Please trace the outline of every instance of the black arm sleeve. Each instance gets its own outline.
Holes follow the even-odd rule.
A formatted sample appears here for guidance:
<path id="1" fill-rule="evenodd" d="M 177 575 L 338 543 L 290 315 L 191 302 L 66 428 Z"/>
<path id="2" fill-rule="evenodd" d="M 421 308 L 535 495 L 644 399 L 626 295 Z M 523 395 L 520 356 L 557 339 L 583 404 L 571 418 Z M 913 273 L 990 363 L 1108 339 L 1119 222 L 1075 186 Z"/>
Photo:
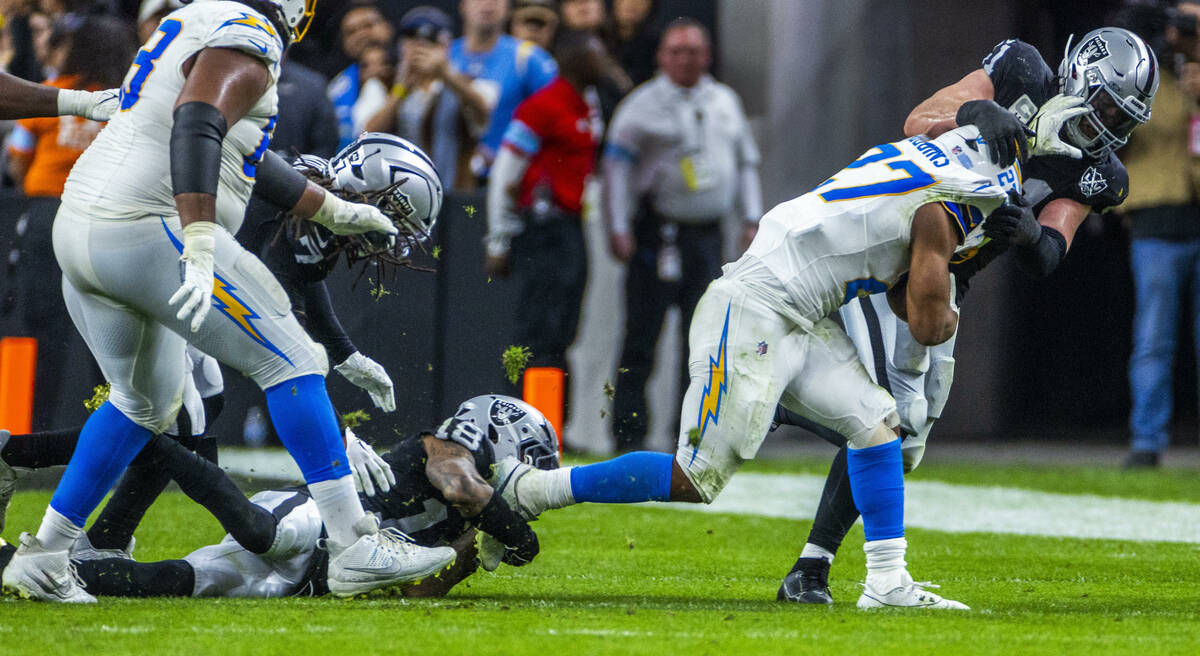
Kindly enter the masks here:
<path id="1" fill-rule="evenodd" d="M 290 165 L 280 155 L 268 150 L 257 167 L 256 179 L 253 194 L 285 210 L 290 210 L 298 204 L 307 186 L 307 179 Z"/>
<path id="2" fill-rule="evenodd" d="M 340 323 L 333 308 L 327 288 L 324 281 L 308 282 L 303 287 L 306 311 L 305 326 L 310 335 L 327 350 L 331 363 L 335 365 L 343 362 L 357 350 Z"/>
<path id="3" fill-rule="evenodd" d="M 174 194 L 197 193 L 216 195 L 218 190 L 223 141 L 227 130 L 227 124 L 223 114 L 214 106 L 206 102 L 195 101 L 183 104 L 175 109 L 170 142 L 170 167 Z"/>
<path id="4" fill-rule="evenodd" d="M 1042 278 L 1053 272 L 1065 256 L 1066 252 L 1066 241 L 1063 235 L 1055 229 L 1042 225 L 1042 235 L 1032 246 L 1016 248 L 1016 256 L 1019 267 L 1028 275 L 1035 278 Z"/>

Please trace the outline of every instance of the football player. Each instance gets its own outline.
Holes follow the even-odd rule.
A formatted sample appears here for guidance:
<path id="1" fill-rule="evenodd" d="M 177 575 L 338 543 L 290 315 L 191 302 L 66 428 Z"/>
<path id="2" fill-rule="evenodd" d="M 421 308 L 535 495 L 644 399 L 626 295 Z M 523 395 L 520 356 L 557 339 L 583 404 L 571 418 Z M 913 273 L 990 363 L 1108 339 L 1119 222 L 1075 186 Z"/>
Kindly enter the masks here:
<path id="1" fill-rule="evenodd" d="M 3 589 L 25 597 L 63 602 L 95 602 L 71 577 L 67 553 L 82 531 L 83 522 L 146 443 L 175 421 L 184 382 L 187 343 L 249 376 L 265 391 L 272 421 L 283 442 L 298 463 L 329 534 L 328 584 L 333 594 L 349 596 L 426 576 L 451 564 L 456 553 L 450 548 L 424 549 L 378 529 L 378 519 L 364 512 L 355 490 L 337 420 L 325 389 L 326 355 L 289 312 L 287 295 L 261 262 L 233 240 L 254 185 L 280 205 L 341 235 L 378 231 L 394 238 L 399 229 L 375 206 L 347 202 L 308 181 L 279 158 L 266 156 L 278 109 L 276 85 L 283 49 L 303 35 L 312 19 L 315 0 L 197 0 L 168 15 L 136 57 L 121 91 L 120 111 L 72 169 L 54 225 L 55 254 L 64 273 L 63 290 L 69 312 L 112 387 L 109 401 L 93 412 L 36 535 L 22 534 L 19 548 L 3 575 Z"/>
<path id="2" fill-rule="evenodd" d="M 395 409 L 391 381 L 383 367 L 358 352 L 335 315 L 324 280 L 338 260 L 345 256 L 349 264 L 379 252 L 363 237 L 340 237 L 311 222 L 289 219 L 287 211 L 256 194 L 247 211 L 247 224 L 241 232 L 252 232 L 249 243 L 287 291 L 294 315 L 339 365 L 333 367 L 353 383 L 369 392 L 376 405 L 387 412 Z M 390 217 L 407 226 L 414 239 L 425 239 L 432 231 L 443 200 L 440 179 L 426 155 L 412 143 L 389 134 L 365 133 L 330 161 L 303 154 L 293 166 L 343 198 L 362 198 L 379 206 Z M 88 559 L 92 554 L 131 554 L 133 533 L 150 506 L 171 480 L 169 475 L 144 457 L 135 458 L 115 489 L 112 498 L 85 535 L 80 536 L 71 551 L 71 559 Z M 223 407 L 223 378 L 217 362 L 189 345 L 188 354 L 192 372 L 185 382 L 182 411 L 166 433 L 214 463 L 218 461 L 216 441 L 204 435 Z M 19 469 L 33 469 L 68 464 L 79 437 L 80 427 L 11 437 L 0 430 L 0 532 Z M 375 484 L 386 492 L 391 481 L 385 476 L 375 481 L 366 473 L 378 470 L 378 457 L 370 446 L 346 430 L 346 449 L 356 488 L 373 496 Z"/>
<path id="3" fill-rule="evenodd" d="M 1018 169 L 993 165 L 976 128 L 967 126 L 930 140 L 920 136 L 875 147 L 812 191 L 767 212 L 750 250 L 709 287 L 697 308 L 690 327 L 690 385 L 684 399 L 676 454 L 639 452 L 591 465 L 544 473 L 514 462 L 500 485 L 503 494 L 529 517 L 548 509 L 581 502 L 712 501 L 745 459 L 753 458 L 771 424 L 777 404 L 848 437 L 849 478 L 866 527 L 867 578 L 859 608 L 888 606 L 965 609 L 964 605 L 929 592 L 911 578 L 905 564 L 903 468 L 895 400 L 872 380 L 857 358 L 852 341 L 827 315 L 863 293 L 883 292 L 918 344 L 936 345 L 952 337 L 958 324 L 950 259 L 981 245 L 985 218 L 1007 218 L 1022 211 L 1004 200 L 1021 186 Z"/>
<path id="4" fill-rule="evenodd" d="M 511 458 L 543 470 L 558 467 L 557 439 L 551 425 L 537 410 L 517 398 L 492 395 L 468 399 L 438 429 L 404 440 L 382 459 L 396 479 L 390 491 L 360 498 L 365 508 L 379 517 L 385 531 L 402 531 L 420 545 L 450 545 L 460 554 L 454 567 L 434 578 L 401 588 L 406 596 L 441 596 L 476 569 L 476 529 L 500 544 L 499 560 L 517 567 L 531 562 L 540 550 L 535 532 L 488 483 L 496 461 Z M 228 533 L 220 544 L 203 547 L 178 560 L 140 563 L 121 557 L 76 562 L 76 572 L 90 594 L 119 596 L 272 597 L 325 594 L 328 554 L 322 547 L 322 522 L 316 505 L 305 487 L 264 491 L 247 500 L 220 468 L 167 438 L 158 435 L 144 451 L 177 481 L 184 492 L 213 512 Z M 0 570 L 16 550 L 0 546 Z"/>
<path id="5" fill-rule="evenodd" d="M 983 66 L 915 107 L 905 123 L 906 134 L 936 136 L 957 125 L 973 123 L 990 142 L 1006 146 L 998 151 L 1001 163 L 1029 155 L 1029 128 L 1035 128 L 1034 142 L 1059 134 L 1054 125 L 1035 121 L 1039 106 L 1076 99 L 1061 132 L 1062 142 L 1049 154 L 1035 154 L 1021 165 L 1025 190 L 1021 212 L 988 220 L 984 233 L 993 238 L 971 258 L 951 264 L 962 295 L 970 278 L 1011 245 L 1020 267 L 1035 278 L 1050 274 L 1064 257 L 1079 226 L 1090 213 L 1106 211 L 1122 203 L 1128 193 L 1128 175 L 1114 151 L 1124 144 L 1133 129 L 1148 120 L 1158 83 L 1157 63 L 1152 50 L 1136 35 L 1120 28 L 1102 28 L 1086 34 L 1074 47 L 1069 44 L 1055 76 L 1034 47 L 1017 40 L 1003 41 L 983 60 Z M 916 467 L 923 454 L 927 435 L 945 405 L 953 376 L 953 339 L 929 349 L 912 342 L 902 320 L 893 315 L 883 297 L 870 296 L 841 308 L 843 322 L 872 378 L 895 395 L 900 412 L 906 472 Z M 858 516 L 847 474 L 847 451 L 843 446 L 833 462 L 807 543 L 779 590 L 778 599 L 806 603 L 833 603 L 828 587 L 828 571 L 836 550 Z M 812 429 L 840 447 L 846 438 L 822 429 L 781 408 L 776 420 Z"/>

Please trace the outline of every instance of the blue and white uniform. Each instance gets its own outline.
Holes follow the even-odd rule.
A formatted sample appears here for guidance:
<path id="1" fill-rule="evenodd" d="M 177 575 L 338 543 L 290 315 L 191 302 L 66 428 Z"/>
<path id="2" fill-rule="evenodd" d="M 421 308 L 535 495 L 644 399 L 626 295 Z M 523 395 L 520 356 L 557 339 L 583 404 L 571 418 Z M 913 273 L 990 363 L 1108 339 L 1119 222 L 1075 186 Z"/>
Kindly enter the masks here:
<path id="1" fill-rule="evenodd" d="M 857 297 L 886 291 L 906 273 L 910 264 L 911 224 L 918 207 L 940 202 L 955 219 L 963 253 L 981 244 L 983 219 L 1006 200 L 1008 190 L 1020 187 L 1017 168 L 1000 170 L 988 163 L 975 129 L 966 126 L 929 141 L 921 137 L 878 146 L 809 193 L 775 207 L 762 218 L 758 235 L 742 259 L 725 266 L 723 277 L 711 284 L 693 315 L 689 338 L 691 382 L 683 403 L 677 461 L 706 502 L 715 497 L 744 460 L 754 457 L 770 426 L 777 404 L 847 437 L 852 445 L 864 439 L 882 422 L 894 427 L 899 421 L 894 399 L 874 382 L 858 358 L 852 340 L 827 316 Z"/>
<path id="2" fill-rule="evenodd" d="M 63 293 L 73 319 L 112 386 L 110 400 L 123 415 L 156 434 L 174 422 L 186 374 L 185 339 L 204 352 L 247 375 L 264 389 L 301 375 L 327 373 L 326 353 L 306 335 L 291 313 L 287 295 L 263 264 L 230 236 L 239 229 L 254 185 L 257 164 L 269 146 L 277 109 L 276 84 L 284 43 L 269 20 L 245 4 L 220 0 L 207 0 L 189 5 L 168 15 L 136 57 L 122 87 L 121 109 L 72 170 L 54 226 L 55 253 L 64 272 Z M 269 86 L 244 118 L 230 126 L 222 147 L 216 218 L 214 310 L 196 333 L 191 332 L 167 301 L 179 287 L 179 261 L 183 239 L 172 187 L 169 147 L 175 104 L 185 84 L 184 65 L 205 48 L 232 48 L 261 60 L 269 70 Z"/>

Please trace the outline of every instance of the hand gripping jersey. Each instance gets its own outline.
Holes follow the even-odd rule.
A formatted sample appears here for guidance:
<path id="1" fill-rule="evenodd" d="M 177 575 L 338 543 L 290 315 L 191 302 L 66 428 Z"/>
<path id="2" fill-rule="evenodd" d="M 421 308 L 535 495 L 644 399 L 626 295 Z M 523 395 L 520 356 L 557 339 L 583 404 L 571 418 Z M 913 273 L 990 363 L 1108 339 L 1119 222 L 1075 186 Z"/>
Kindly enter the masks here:
<path id="1" fill-rule="evenodd" d="M 1059 198 L 1069 198 L 1100 212 L 1121 204 L 1128 195 L 1129 183 L 1127 171 L 1115 154 L 1110 153 L 1098 161 L 1085 156 L 1081 159 L 1058 156 L 1034 157 L 1024 165 L 1026 196 L 1039 212 L 1044 203 Z M 982 66 L 993 82 L 995 101 L 1028 123 L 1042 104 L 1058 93 L 1059 87 L 1056 77 L 1037 50 L 1029 44 L 1018 40 L 1007 40 L 997 45 L 983 61 Z"/>
<path id="2" fill-rule="evenodd" d="M 257 165 L 268 148 L 277 113 L 277 81 L 284 42 L 268 20 L 245 4 L 224 0 L 198 0 L 168 15 L 137 55 L 122 85 L 120 111 L 77 163 L 67 181 L 63 200 L 96 219 L 125 220 L 176 214 L 170 171 L 170 144 L 174 107 L 186 80 L 183 71 L 185 63 L 205 48 L 231 48 L 260 59 L 269 68 L 270 86 L 245 117 L 229 127 L 223 146 L 217 205 L 217 222 L 232 234 L 238 231 L 253 187 Z"/>
<path id="3" fill-rule="evenodd" d="M 747 259 L 757 259 L 782 284 L 795 319 L 814 323 L 857 296 L 886 291 L 909 269 L 912 218 L 919 207 L 929 203 L 941 203 L 953 216 L 959 233 L 960 255 L 966 257 L 983 242 L 981 225 L 985 217 L 1005 201 L 1009 190 L 1020 190 L 1020 170 L 1016 165 L 1002 170 L 990 163 L 983 143 L 973 125 L 951 131 L 932 141 L 919 137 L 875 147 L 809 193 L 775 207 L 762 218 L 758 234 L 742 261 L 726 267 L 736 277 Z"/>

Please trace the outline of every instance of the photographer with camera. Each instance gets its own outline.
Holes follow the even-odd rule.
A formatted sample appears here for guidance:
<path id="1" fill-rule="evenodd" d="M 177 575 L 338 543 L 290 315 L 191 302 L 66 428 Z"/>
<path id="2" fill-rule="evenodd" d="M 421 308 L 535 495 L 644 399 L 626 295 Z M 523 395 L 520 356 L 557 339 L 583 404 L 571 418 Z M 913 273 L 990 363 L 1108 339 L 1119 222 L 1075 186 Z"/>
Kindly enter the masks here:
<path id="1" fill-rule="evenodd" d="M 1129 370 L 1132 406 L 1130 420 L 1131 450 L 1124 464 L 1126 468 L 1156 468 L 1170 441 L 1174 363 L 1180 315 L 1189 305 L 1197 352 L 1200 353 L 1200 102 L 1200 40 L 1197 36 L 1200 25 L 1200 2 L 1180 2 L 1171 7 L 1159 4 L 1129 6 L 1118 18 L 1129 29 L 1145 37 L 1155 51 L 1162 66 L 1161 81 L 1152 119 L 1131 137 L 1121 156 L 1130 176 L 1130 196 L 1121 207 L 1127 215 L 1131 239 L 1130 256 L 1136 299 L 1133 327 L 1133 346 Z"/>

